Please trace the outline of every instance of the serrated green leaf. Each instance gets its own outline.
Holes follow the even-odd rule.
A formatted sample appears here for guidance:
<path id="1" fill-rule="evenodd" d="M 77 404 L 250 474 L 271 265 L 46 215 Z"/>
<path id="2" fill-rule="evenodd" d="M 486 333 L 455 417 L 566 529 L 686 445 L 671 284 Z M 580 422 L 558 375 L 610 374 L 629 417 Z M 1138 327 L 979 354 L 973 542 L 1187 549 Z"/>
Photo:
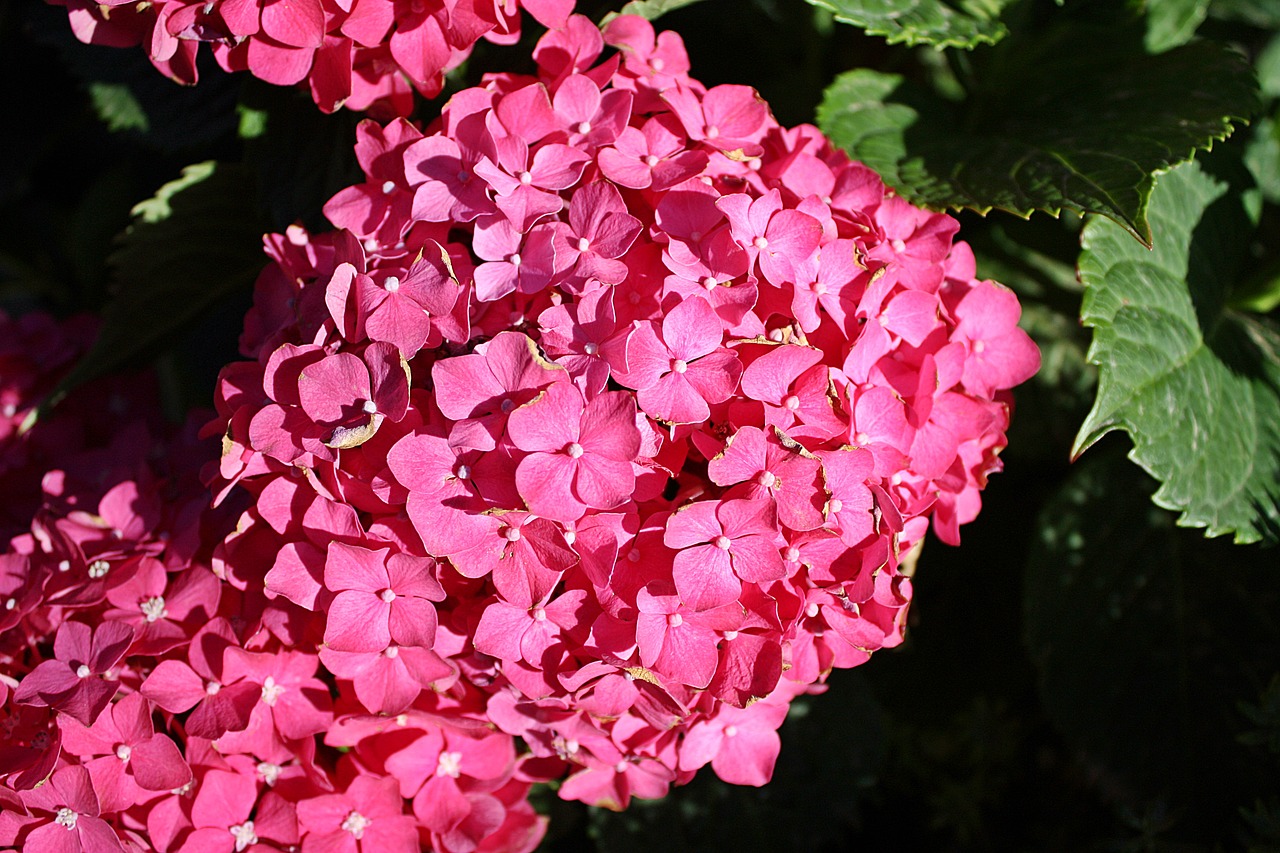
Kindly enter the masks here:
<path id="1" fill-rule="evenodd" d="M 872 35 L 884 37 L 889 44 L 929 45 L 939 49 L 950 47 L 971 49 L 981 44 L 994 44 L 1007 35 L 1008 30 L 1000 20 L 1000 14 L 1011 0 L 891 0 L 807 0 L 814 5 L 831 11 L 837 20 L 862 28 Z"/>
<path id="2" fill-rule="evenodd" d="M 972 95 L 961 104 L 947 102 L 911 85 L 898 75 L 859 69 L 840 76 L 826 92 L 817 121 L 834 142 L 881 174 L 885 181 L 914 203 L 936 208 L 1002 209 L 1027 218 L 1034 212 L 1099 212 L 1118 221 L 1144 242 L 1150 238 L 1145 211 L 1154 173 L 1182 161 L 1230 134 L 1235 123 L 1253 115 L 1258 105 L 1252 70 L 1243 56 L 1221 44 L 1197 41 L 1151 57 L 1143 51 L 1141 30 L 1073 21 L 1001 43 Z"/>
<path id="3" fill-rule="evenodd" d="M 120 246 L 110 257 L 115 295 L 104 309 L 102 328 L 93 346 L 34 414 L 35 418 L 76 386 L 115 371 L 154 351 L 212 304 L 237 289 L 249 287 L 265 263 L 261 242 L 262 228 L 253 204 L 253 185 L 243 167 L 202 162 L 186 168 L 180 178 L 164 186 L 154 197 L 134 206 L 135 221 L 121 237 Z"/>
<path id="4" fill-rule="evenodd" d="M 1145 45 L 1150 52 L 1158 53 L 1185 43 L 1191 39 L 1207 14 L 1210 0 L 1146 0 L 1147 26 L 1145 36 Z"/>
<path id="5" fill-rule="evenodd" d="M 88 87 L 89 96 L 99 117 L 111 131 L 135 130 L 144 133 L 149 130 L 150 122 L 143 108 L 127 85 L 120 83 L 92 82 Z"/>
<path id="6" fill-rule="evenodd" d="M 1205 528 L 1209 537 L 1234 532 L 1237 542 L 1276 541 L 1280 523 L 1280 332 L 1265 320 L 1238 313 L 1227 306 L 1233 283 L 1245 263 L 1247 242 L 1256 220 L 1244 196 L 1191 162 L 1161 175 L 1150 206 L 1155 248 L 1149 252 L 1133 242 L 1118 225 L 1098 217 L 1089 222 L 1082 234 L 1081 277 L 1086 289 L 1081 321 L 1095 330 L 1088 358 L 1100 368 L 1099 392 L 1091 412 L 1079 432 L 1074 450 L 1076 456 L 1113 429 L 1126 430 L 1134 443 L 1130 457 L 1162 483 L 1153 500 L 1162 507 L 1181 512 L 1179 525 Z"/>

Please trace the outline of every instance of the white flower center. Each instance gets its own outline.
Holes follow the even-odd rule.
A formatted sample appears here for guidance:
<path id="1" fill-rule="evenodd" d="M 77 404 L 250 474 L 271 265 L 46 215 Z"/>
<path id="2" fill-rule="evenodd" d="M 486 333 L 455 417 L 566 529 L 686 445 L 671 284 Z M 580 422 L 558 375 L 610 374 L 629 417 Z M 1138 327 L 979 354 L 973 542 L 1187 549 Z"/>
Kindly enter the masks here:
<path id="1" fill-rule="evenodd" d="M 15 609 L 17 604 L 16 599 L 12 598 L 8 598 L 5 603 L 5 610 L 11 611 Z"/>
<path id="2" fill-rule="evenodd" d="M 392 589 L 388 588 L 382 591 L 379 595 L 379 598 L 384 602 L 389 604 L 395 601 L 397 597 L 396 593 Z"/>
<path id="3" fill-rule="evenodd" d="M 795 395 L 788 395 L 783 402 L 785 408 L 791 411 L 796 411 L 800 406 L 800 399 Z"/>
<path id="4" fill-rule="evenodd" d="M 362 410 L 365 414 L 372 415 L 376 414 L 378 410 L 375 402 L 371 400 L 366 400 L 362 405 Z"/>
<path id="5" fill-rule="evenodd" d="M 521 533 L 519 527 L 508 527 L 503 530 L 503 535 L 506 540 L 513 543 L 519 541 L 521 537 Z"/>
<path id="6" fill-rule="evenodd" d="M 88 567 L 88 574 L 91 579 L 99 579 L 105 576 L 108 572 L 110 568 L 110 564 L 105 560 L 94 560 Z"/>
<path id="7" fill-rule="evenodd" d="M 681 615 L 677 613 L 678 614 L 670 614 L 667 619 L 668 625 L 671 627 L 678 627 L 683 624 L 683 619 Z"/>
<path id="8" fill-rule="evenodd" d="M 762 471 L 757 478 L 758 483 L 765 488 L 772 488 L 777 481 L 776 475 L 769 471 Z"/>
<path id="9" fill-rule="evenodd" d="M 167 615 L 165 599 L 160 596 L 155 596 L 140 603 L 140 608 L 147 622 L 151 623 L 163 618 Z"/>
<path id="10" fill-rule="evenodd" d="M 840 513 L 844 507 L 841 500 L 833 497 L 828 504 L 829 513 L 833 515 Z"/>
<path id="11" fill-rule="evenodd" d="M 547 620 L 548 616 L 545 608 L 537 607 L 532 612 L 533 619 L 538 622 L 544 622 Z"/>
<path id="12" fill-rule="evenodd" d="M 508 257 L 508 262 L 512 265 L 518 267 L 522 264 L 522 256 L 518 253 L 514 253 Z"/>
<path id="13" fill-rule="evenodd" d="M 267 785 L 272 786 L 278 779 L 283 769 L 280 765 L 264 761 L 258 764 L 256 768 L 257 772 L 262 776 Z"/>
<path id="14" fill-rule="evenodd" d="M 651 168 L 655 166 L 659 161 L 658 157 L 654 155 L 647 155 L 644 159 L 644 163 Z"/>
<path id="15" fill-rule="evenodd" d="M 768 244 L 768 240 L 764 236 L 760 236 L 753 239 L 753 244 L 757 249 L 763 250 L 767 248 Z"/>
<path id="16" fill-rule="evenodd" d="M 784 557 L 787 562 L 797 562 L 800 560 L 801 554 L 800 550 L 796 546 L 791 546 L 786 549 Z"/>
<path id="17" fill-rule="evenodd" d="M 723 638 L 727 641 L 731 641 L 737 638 L 739 632 L 735 630 L 728 630 L 723 633 Z"/>
<path id="18" fill-rule="evenodd" d="M 806 606 L 805 613 L 809 618 L 816 618 L 819 612 L 819 605 L 815 602 L 811 602 Z"/>
<path id="19" fill-rule="evenodd" d="M 516 176 L 522 185 L 529 185 L 532 181 L 531 173 L 527 171 L 523 171 Z"/>
<path id="20" fill-rule="evenodd" d="M 65 572 L 70 570 L 71 566 L 70 561 L 64 559 L 58 563 L 57 567 L 60 572 Z"/>
<path id="21" fill-rule="evenodd" d="M 348 832 L 357 840 L 361 839 L 365 830 L 371 825 L 372 820 L 363 816 L 359 812 L 352 810 L 345 818 L 339 828 Z"/>
<path id="22" fill-rule="evenodd" d="M 68 807 L 63 807 L 59 809 L 55 818 L 55 823 L 65 827 L 68 831 L 76 829 L 78 814 Z"/>
<path id="23" fill-rule="evenodd" d="M 580 444 L 576 442 L 568 444 L 565 449 L 565 453 L 572 458 L 575 459 L 582 457 L 584 450 Z"/>
<path id="24" fill-rule="evenodd" d="M 210 696 L 217 695 L 221 688 L 220 682 L 210 681 L 206 685 L 205 690 L 206 694 Z"/>
<path id="25" fill-rule="evenodd" d="M 674 359 L 671 364 L 671 370 L 676 373 L 681 374 L 685 373 L 687 371 L 688 367 L 687 363 L 683 360 L 679 359 Z"/>
<path id="26" fill-rule="evenodd" d="M 587 121 L 582 121 L 577 126 L 577 132 L 581 134 L 586 134 L 590 132 L 592 128 L 591 124 Z"/>
<path id="27" fill-rule="evenodd" d="M 906 246 L 905 242 L 900 239 L 893 239 L 891 242 L 891 246 L 896 253 L 901 253 L 905 250 Z"/>
<path id="28" fill-rule="evenodd" d="M 714 290 L 717 284 L 716 278 L 708 276 L 703 279 L 702 284 L 704 288 L 709 291 Z"/>
<path id="29" fill-rule="evenodd" d="M 456 779 L 460 776 L 460 766 L 463 755 L 459 752 L 442 752 L 439 757 L 436 775 L 443 777 L 445 776 Z"/>
<path id="30" fill-rule="evenodd" d="M 655 57 L 650 60 L 650 67 L 656 72 L 661 72 L 665 66 L 665 61 L 659 57 Z"/>
<path id="31" fill-rule="evenodd" d="M 578 251 L 584 253 L 588 251 L 590 247 L 590 241 L 586 238 L 579 238 L 577 243 L 577 247 Z"/>
<path id="32" fill-rule="evenodd" d="M 116 747 L 115 753 L 118 759 L 124 762 L 128 761 L 131 755 L 131 747 L 126 744 L 122 744 Z"/>
<path id="33" fill-rule="evenodd" d="M 75 674 L 78 678 L 83 679 L 89 677 L 91 674 L 91 670 L 86 664 L 82 664 L 77 667 Z"/>
<path id="34" fill-rule="evenodd" d="M 259 839 L 254 830 L 254 824 L 252 820 L 248 820 L 239 825 L 230 827 L 229 831 L 235 840 L 235 849 L 236 853 L 241 853 L 248 847 L 259 842 Z"/>
<path id="35" fill-rule="evenodd" d="M 396 186 L 395 181 L 387 180 L 382 185 L 381 189 L 384 194 L 389 194 L 395 190 Z M 250 822 L 249 827 L 253 826 Z"/>
<path id="36" fill-rule="evenodd" d="M 726 727 L 723 731 L 725 736 L 730 738 L 735 737 L 738 731 L 736 726 L 731 725 Z"/>
<path id="37" fill-rule="evenodd" d="M 720 131 L 718 127 L 711 125 L 706 128 L 705 135 L 707 139 L 714 139 L 719 137 Z"/>
<path id="38" fill-rule="evenodd" d="M 586 342 L 583 347 L 584 352 L 588 355 L 594 355 L 598 353 L 599 349 L 599 345 L 594 342 Z"/>
<path id="39" fill-rule="evenodd" d="M 720 535 L 714 540 L 713 544 L 718 548 L 722 550 L 728 550 L 731 548 L 732 542 L 730 538 L 725 535 Z"/>
<path id="40" fill-rule="evenodd" d="M 399 649 L 396 645 L 390 645 L 384 652 L 384 656 L 390 659 L 394 659 L 398 657 Z"/>
<path id="41" fill-rule="evenodd" d="M 277 684 L 272 676 L 268 676 L 263 682 L 261 694 L 262 701 L 269 706 L 274 706 L 278 700 L 279 696 L 285 692 L 287 688 L 285 686 Z"/>
<path id="42" fill-rule="evenodd" d="M 459 463 L 455 470 L 455 478 L 464 480 L 469 479 L 471 472 L 468 465 Z"/>
<path id="43" fill-rule="evenodd" d="M 401 283 L 399 278 L 395 276 L 388 276 L 384 282 L 384 287 L 386 291 L 393 293 L 399 290 Z"/>
<path id="44" fill-rule="evenodd" d="M 973 351 L 980 354 L 984 351 L 986 346 L 984 341 L 978 340 L 973 342 L 972 347 Z"/>

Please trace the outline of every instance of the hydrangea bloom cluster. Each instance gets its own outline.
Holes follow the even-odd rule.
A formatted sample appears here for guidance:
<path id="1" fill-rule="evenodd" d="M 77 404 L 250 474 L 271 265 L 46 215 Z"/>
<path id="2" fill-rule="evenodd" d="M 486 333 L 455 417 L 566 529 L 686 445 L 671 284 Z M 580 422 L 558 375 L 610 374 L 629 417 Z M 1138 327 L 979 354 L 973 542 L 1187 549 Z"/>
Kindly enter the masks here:
<path id="1" fill-rule="evenodd" d="M 213 510 L 199 468 L 217 457 L 217 443 L 195 437 L 206 412 L 176 431 L 160 417 L 155 388 L 146 378 L 101 381 L 78 389 L 30 429 L 22 429 L 31 409 L 55 384 L 93 334 L 90 321 L 59 322 L 31 313 L 14 321 L 0 315 L 0 477 L 5 489 L 5 548 L 0 550 L 0 848 L 45 853 L 56 851 L 198 853 L 274 850 L 481 851 L 529 851 L 540 841 L 544 825 L 525 800 L 530 783 L 517 780 L 514 739 L 483 722 L 483 692 L 456 690 L 388 719 L 366 714 L 347 683 L 334 684 L 315 652 L 321 637 L 282 633 L 259 590 L 244 592 L 217 576 L 217 550 L 232 529 L 243 500 Z"/>
<path id="2" fill-rule="evenodd" d="M 545 27 L 564 28 L 575 0 L 102 0 L 48 0 L 67 9 L 72 30 L 81 42 L 116 47 L 143 46 L 155 67 L 174 81 L 189 85 L 197 83 L 197 54 L 201 44 L 208 44 L 219 65 L 227 71 L 248 71 L 256 77 L 279 86 L 306 85 L 320 110 L 331 112 L 343 106 L 393 115 L 408 115 L 414 107 L 414 91 L 431 98 L 441 93 L 444 74 L 465 61 L 480 38 L 499 44 L 513 44 L 520 36 L 522 8 Z"/>
<path id="3" fill-rule="evenodd" d="M 618 809 L 687 781 L 708 764 L 725 781 L 759 786 L 770 778 L 789 701 L 901 639 L 912 587 L 899 562 L 932 526 L 955 543 L 1004 447 L 1012 388 L 1039 366 L 1012 293 L 975 277 L 974 260 L 949 217 L 913 209 L 809 127 L 780 128 L 752 89 L 693 81 L 680 38 L 625 16 L 601 30 L 575 15 L 537 45 L 537 77 L 498 75 L 453 97 L 434 126 L 362 124 L 356 150 L 367 177 L 325 206 L 336 231 L 273 235 L 240 343 L 247 360 L 224 368 L 204 431 L 165 427 L 147 382 L 103 382 L 81 389 L 28 432 L 18 426 L 76 356 L 76 332 L 37 315 L 0 323 L 0 480 L 18 498 L 0 524 L 9 546 L 0 559 L 0 844 L 32 851 L 457 851 L 531 851 L 545 828 L 525 799 L 532 783 L 561 778 L 560 796 Z"/>
<path id="4" fill-rule="evenodd" d="M 404 121 L 361 125 L 357 150 L 367 181 L 338 193 L 325 208 L 337 231 L 275 235 L 241 343 L 248 360 L 223 371 L 212 432 L 223 436 L 215 492 L 255 496 L 217 555 L 215 571 L 244 596 L 262 596 L 263 619 L 282 644 L 318 649 L 319 663 L 369 714 L 395 716 L 481 692 L 481 718 L 526 744 L 517 779 L 565 778 L 559 795 L 617 809 L 686 781 L 708 763 L 727 782 L 758 785 L 768 780 L 780 745 L 776 732 L 793 696 L 818 689 L 826 674 L 900 642 L 912 587 L 898 563 L 932 523 L 942 539 L 956 542 L 1005 443 L 1010 388 L 1036 371 L 1040 355 L 1017 325 L 1019 306 L 1010 290 L 975 278 L 974 260 L 949 217 L 913 208 L 808 126 L 780 128 L 753 89 L 729 84 L 708 89 L 692 78 L 680 38 L 625 15 L 601 32 L 580 16 L 540 40 L 535 78 L 501 74 L 455 96 L 425 132 Z"/>

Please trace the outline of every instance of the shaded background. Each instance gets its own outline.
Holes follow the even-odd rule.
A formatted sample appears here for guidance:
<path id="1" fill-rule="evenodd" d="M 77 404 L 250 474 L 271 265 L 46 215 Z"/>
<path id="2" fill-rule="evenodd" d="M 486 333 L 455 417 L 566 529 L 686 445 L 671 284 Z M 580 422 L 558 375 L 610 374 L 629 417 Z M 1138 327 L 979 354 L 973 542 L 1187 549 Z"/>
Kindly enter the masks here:
<path id="1" fill-rule="evenodd" d="M 1019 391 L 1004 473 L 991 479 L 982 513 L 957 550 L 929 539 L 919 563 L 907 642 L 856 670 L 832 674 L 826 694 L 798 700 L 783 730 L 783 748 L 773 783 L 759 790 L 722 785 L 709 771 L 662 802 L 637 802 L 623 815 L 559 801 L 548 789 L 536 801 L 553 819 L 544 849 L 557 851 L 926 849 L 933 850 L 1280 850 L 1280 554 L 1183 531 L 1148 499 L 1155 484 L 1124 458 L 1127 440 L 1113 435 L 1069 465 L 1070 444 L 1092 401 L 1097 377 L 1083 359 L 1090 335 L 1077 322 L 1081 292 L 1074 275 L 1080 220 L 961 214 L 962 234 L 977 250 L 981 273 L 1018 289 L 1025 306 L 1024 324 L 1044 350 L 1045 368 Z M 0 5 L 0 75 L 7 93 L 0 143 L 0 307 L 6 310 L 100 311 L 113 297 L 110 257 L 133 207 L 192 163 L 213 159 L 240 164 L 257 188 L 243 203 L 249 233 L 281 229 L 296 220 L 322 229 L 321 203 L 359 175 L 351 148 L 357 115 L 319 115 L 307 95 L 220 73 L 205 52 L 199 87 L 184 90 L 156 74 L 140 51 L 85 47 L 71 37 L 63 10 L 35 2 Z M 811 121 L 823 89 L 838 72 L 860 66 L 901 73 L 946 95 L 987 48 L 968 54 L 887 45 L 797 0 L 709 0 L 668 13 L 656 25 L 683 33 L 698 79 L 757 86 L 783 124 Z M 158 369 L 172 415 L 207 404 L 218 368 L 237 357 L 235 342 L 251 291 L 239 285 L 210 296 L 197 315 L 139 352 L 123 352 L 102 369 Z M 1273 34 L 1263 21 L 1234 14 L 1208 20 L 1202 30 L 1257 56 Z M 450 82 L 452 90 L 473 84 L 484 70 L 522 69 L 528 49 L 482 46 Z M 1267 205 L 1255 255 L 1279 249 L 1276 208 Z M 1240 158 L 1253 136 L 1239 132 L 1213 156 Z M 136 316 L 138 325 L 169 329 L 171 316 Z M 596 19 L 619 4 L 587 2 L 578 7 Z M 440 104 L 424 104 L 418 117 L 428 121 Z"/>

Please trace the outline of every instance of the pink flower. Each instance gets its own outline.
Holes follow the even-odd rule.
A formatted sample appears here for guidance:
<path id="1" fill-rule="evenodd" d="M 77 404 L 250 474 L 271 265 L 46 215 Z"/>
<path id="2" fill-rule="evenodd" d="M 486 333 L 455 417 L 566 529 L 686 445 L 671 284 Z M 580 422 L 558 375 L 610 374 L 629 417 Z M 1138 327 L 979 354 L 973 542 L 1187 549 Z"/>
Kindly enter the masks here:
<path id="1" fill-rule="evenodd" d="M 507 429 L 515 446 L 529 453 L 516 468 L 516 482 L 532 513 L 563 522 L 577 521 L 589 508 L 612 509 L 626 502 L 634 489 L 635 477 L 631 464 L 640 451 L 640 435 L 635 422 L 635 402 L 623 392 L 604 392 L 585 404 L 581 393 L 574 385 L 559 383 L 549 386 L 538 397 L 511 413 Z"/>
<path id="2" fill-rule="evenodd" d="M 417 832 L 413 817 L 403 814 L 403 804 L 394 779 L 356 776 L 343 793 L 323 795 L 298 802 L 297 811 L 303 853 L 413 853 L 419 849 Z"/>
<path id="3" fill-rule="evenodd" d="M 680 303 L 659 323 L 652 322 L 640 324 L 629 339 L 627 349 L 627 373 L 618 377 L 623 384 L 638 391 L 637 400 L 644 411 L 655 418 L 672 423 L 698 423 L 706 420 L 710 413 L 709 404 L 726 401 L 736 388 L 742 369 L 735 353 L 722 346 L 723 334 L 720 322 L 711 306 L 703 300 L 691 299 Z"/>
<path id="4" fill-rule="evenodd" d="M 392 644 L 430 648 L 434 643 L 437 620 L 433 601 L 442 601 L 446 595 L 434 576 L 435 561 L 399 554 L 388 556 L 389 549 L 370 550 L 341 543 L 329 545 L 324 577 L 326 587 L 337 593 L 327 611 L 325 641 L 328 646 L 341 651 L 380 652 Z"/>
<path id="5" fill-rule="evenodd" d="M 15 702 L 51 707 L 70 716 L 86 726 L 91 725 L 117 692 L 119 684 L 113 679 L 103 678 L 124 656 L 134 639 L 134 630 L 125 623 L 114 621 L 104 622 L 95 629 L 81 622 L 68 621 L 61 625 L 54 640 L 54 658 L 43 662 L 23 678 L 14 694 Z"/>
<path id="6" fill-rule="evenodd" d="M 766 582 L 784 577 L 786 573 L 776 541 L 775 510 L 770 502 L 761 500 L 732 500 L 728 501 L 702 501 L 687 505 L 668 519 L 663 542 L 670 548 L 679 549 L 672 568 L 677 592 L 684 603 L 695 610 L 701 611 L 728 604 L 737 600 L 742 591 L 741 581 L 751 583 Z"/>

